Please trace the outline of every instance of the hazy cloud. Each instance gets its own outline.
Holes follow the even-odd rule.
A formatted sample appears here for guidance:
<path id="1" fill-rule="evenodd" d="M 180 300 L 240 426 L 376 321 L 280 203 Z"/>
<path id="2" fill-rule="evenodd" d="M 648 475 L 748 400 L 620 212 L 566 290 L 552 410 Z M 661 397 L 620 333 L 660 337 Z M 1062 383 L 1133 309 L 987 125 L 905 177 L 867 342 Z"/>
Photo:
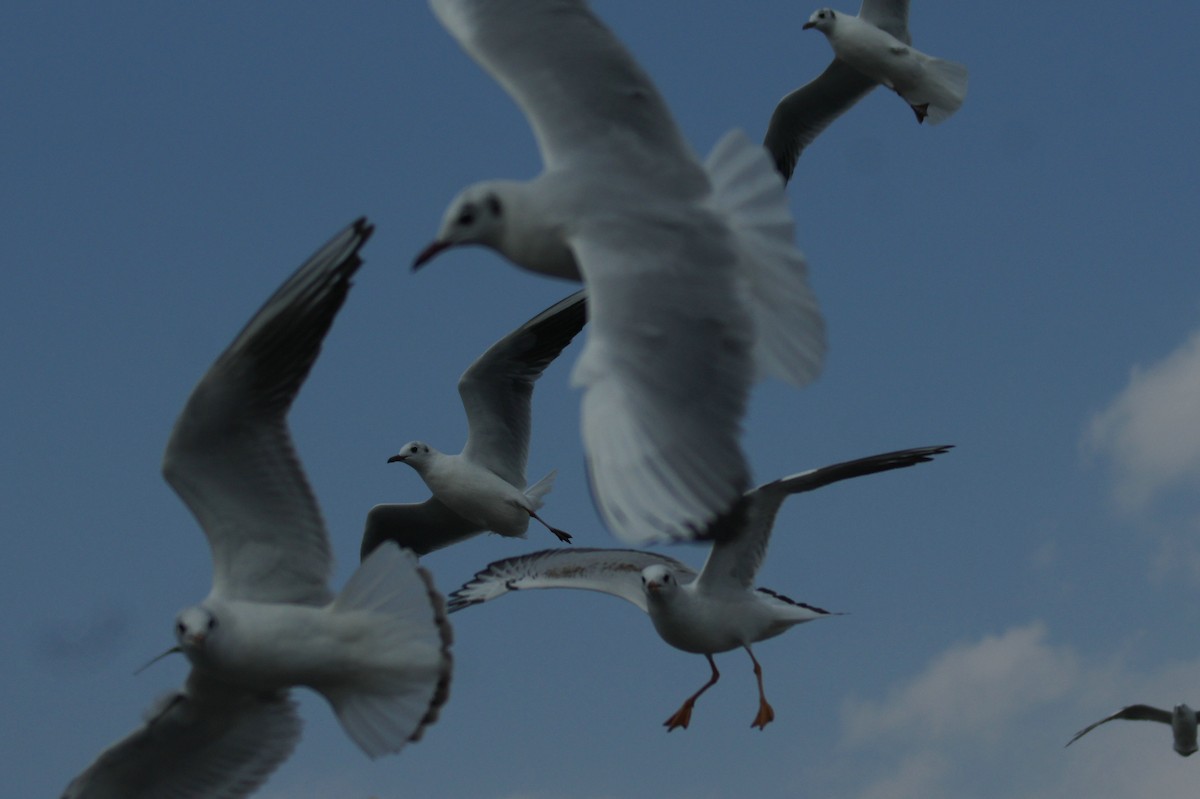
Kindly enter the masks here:
<path id="1" fill-rule="evenodd" d="M 923 674 L 893 690 L 884 701 L 850 700 L 843 711 L 846 737 L 852 743 L 894 734 L 910 738 L 941 738 L 995 729 L 1020 711 L 1064 695 L 1078 676 L 1077 658 L 1068 650 L 1046 644 L 1046 628 L 1040 621 L 993 636 L 988 636 L 975 643 L 958 644 L 936 657 Z"/>
<path id="2" fill-rule="evenodd" d="M 1092 418 L 1086 437 L 1087 446 L 1108 458 L 1113 473 L 1117 498 L 1125 507 L 1138 507 L 1160 492 L 1185 483 L 1200 484 L 1200 330 L 1162 361 L 1145 368 L 1134 368 L 1128 384 L 1110 405 Z"/>

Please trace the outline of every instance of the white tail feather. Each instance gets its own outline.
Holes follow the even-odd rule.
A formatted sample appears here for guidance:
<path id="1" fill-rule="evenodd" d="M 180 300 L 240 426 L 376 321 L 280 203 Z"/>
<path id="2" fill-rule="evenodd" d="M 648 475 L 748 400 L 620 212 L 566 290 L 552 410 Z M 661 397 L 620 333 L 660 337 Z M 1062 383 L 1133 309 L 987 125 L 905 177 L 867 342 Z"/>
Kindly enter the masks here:
<path id="1" fill-rule="evenodd" d="M 541 508 L 543 504 L 543 497 L 551 491 L 556 477 L 556 469 L 552 471 L 524 491 L 525 495 L 529 498 L 532 508 L 535 511 Z"/>
<path id="2" fill-rule="evenodd" d="M 968 71 L 966 66 L 956 62 L 925 56 L 922 61 L 924 69 L 921 81 L 914 87 L 904 92 L 903 97 L 910 105 L 917 106 L 928 105 L 925 110 L 927 122 L 932 125 L 942 122 L 960 108 L 966 96 L 968 81 Z"/>
<path id="3" fill-rule="evenodd" d="M 448 695 L 451 661 L 449 650 L 451 635 L 442 597 L 434 589 L 428 573 L 418 566 L 415 555 L 389 541 L 375 549 L 352 576 L 343 591 L 326 609 L 331 613 L 357 616 L 357 628 L 362 630 L 361 645 L 352 649 L 357 661 L 348 667 L 351 676 L 342 684 L 314 686 L 327 697 L 347 734 L 372 758 L 399 750 L 409 741 L 419 740 L 425 726 L 433 722 Z"/>
<path id="4" fill-rule="evenodd" d="M 794 243 L 794 228 L 782 181 L 762 146 L 752 143 L 741 131 L 732 131 L 720 140 L 705 163 L 713 190 L 712 203 L 726 217 L 737 239 L 741 258 L 738 269 L 743 297 L 755 326 L 754 355 L 757 377 L 772 375 L 799 387 L 813 380 L 820 371 L 825 351 L 824 325 L 815 296 L 808 285 L 805 259 Z"/>

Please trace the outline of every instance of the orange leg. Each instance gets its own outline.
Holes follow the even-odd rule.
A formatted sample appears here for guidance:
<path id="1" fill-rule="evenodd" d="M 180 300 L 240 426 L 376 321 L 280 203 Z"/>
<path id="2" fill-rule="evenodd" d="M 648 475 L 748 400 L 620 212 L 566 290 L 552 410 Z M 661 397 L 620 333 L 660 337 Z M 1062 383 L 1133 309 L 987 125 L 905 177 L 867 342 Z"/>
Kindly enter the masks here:
<path id="1" fill-rule="evenodd" d="M 762 676 L 762 671 L 760 665 L 748 645 L 744 647 L 750 656 L 753 663 L 753 668 L 757 681 L 760 698 L 760 702 L 758 712 L 752 724 L 752 727 L 757 727 L 761 730 L 769 723 L 774 720 L 775 715 L 773 709 L 766 700 L 763 689 Z"/>
<path id="2" fill-rule="evenodd" d="M 567 543 L 571 543 L 572 539 L 572 535 L 564 531 L 554 527 L 545 522 L 535 511 L 529 510 L 529 515 L 541 523 L 561 541 Z"/>
<path id="3" fill-rule="evenodd" d="M 695 701 L 709 688 L 717 682 L 720 675 L 711 654 L 706 654 L 712 673 L 709 681 L 685 701 L 681 707 L 668 719 L 664 723 L 669 732 L 678 727 L 687 728 Z"/>

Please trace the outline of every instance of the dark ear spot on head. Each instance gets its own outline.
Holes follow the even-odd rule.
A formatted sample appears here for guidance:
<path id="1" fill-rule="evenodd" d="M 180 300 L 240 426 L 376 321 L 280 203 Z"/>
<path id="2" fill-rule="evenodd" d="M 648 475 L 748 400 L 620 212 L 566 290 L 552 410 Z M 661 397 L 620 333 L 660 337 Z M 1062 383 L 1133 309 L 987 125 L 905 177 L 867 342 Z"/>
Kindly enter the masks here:
<path id="1" fill-rule="evenodd" d="M 496 195 L 487 195 L 486 202 L 488 209 L 492 215 L 498 218 L 502 216 L 502 206 Z"/>

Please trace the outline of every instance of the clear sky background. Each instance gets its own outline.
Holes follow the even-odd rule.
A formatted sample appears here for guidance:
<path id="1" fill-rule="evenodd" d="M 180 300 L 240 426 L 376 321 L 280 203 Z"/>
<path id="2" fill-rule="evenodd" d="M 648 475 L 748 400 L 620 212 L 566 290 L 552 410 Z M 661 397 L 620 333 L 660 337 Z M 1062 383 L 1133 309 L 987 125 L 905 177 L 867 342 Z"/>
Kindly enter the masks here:
<path id="1" fill-rule="evenodd" d="M 919 49 L 970 65 L 971 87 L 963 110 L 938 128 L 919 126 L 900 98 L 878 89 L 806 150 L 788 190 L 831 339 L 824 375 L 804 392 L 773 382 L 756 387 L 744 443 L 759 480 L 903 446 L 955 443 L 936 463 L 845 483 L 790 500 L 780 516 L 760 584 L 847 615 L 804 626 L 756 648 L 778 719 L 763 732 L 750 729 L 756 701 L 750 662 L 741 651 L 717 656 L 723 679 L 699 701 L 690 729 L 667 734 L 660 724 L 709 674 L 704 658 L 668 648 L 634 607 L 597 593 L 523 593 L 454 615 L 456 674 L 441 719 L 401 755 L 370 763 L 345 736 L 322 699 L 304 690 L 302 744 L 259 794 L 267 799 L 721 797 L 1122 797 L 1194 793 L 1199 763 L 1173 754 L 1165 726 L 1116 721 L 1063 750 L 1074 731 L 1130 703 L 1200 703 L 1200 288 L 1195 34 L 1200 14 L 1193 2 L 988 3 L 914 0 L 910 26 Z M 525 119 L 501 89 L 460 50 L 422 2 L 10 3 L 0 33 L 0 229 L 3 241 L 0 521 L 7 543 L 0 584 L 6 794 L 52 797 L 188 671 L 183 657 L 131 673 L 171 643 L 173 614 L 207 594 L 211 572 L 205 539 L 158 472 L 169 429 L 194 383 L 273 289 L 328 237 L 362 213 L 378 225 L 357 283 L 291 416 L 293 434 L 329 523 L 340 586 L 355 566 L 364 514 L 375 502 L 422 500 L 428 493 L 413 470 L 384 461 L 413 437 L 455 453 L 466 435 L 456 378 L 490 343 L 575 287 L 514 269 L 480 248 L 453 251 L 415 277 L 407 268 L 460 188 L 483 177 L 533 177 L 541 165 Z M 822 35 L 799 28 L 815 7 L 794 1 L 650 3 L 593 3 L 657 83 L 698 155 L 734 126 L 759 139 L 777 99 L 824 69 L 832 54 Z M 560 470 L 543 515 L 587 546 L 617 546 L 590 506 L 578 433 L 578 394 L 567 385 L 577 341 L 538 383 L 529 478 Z M 525 541 L 483 537 L 424 559 L 446 593 L 493 560 L 557 544 L 535 525 Z M 675 546 L 668 553 L 699 566 L 704 547 Z"/>

